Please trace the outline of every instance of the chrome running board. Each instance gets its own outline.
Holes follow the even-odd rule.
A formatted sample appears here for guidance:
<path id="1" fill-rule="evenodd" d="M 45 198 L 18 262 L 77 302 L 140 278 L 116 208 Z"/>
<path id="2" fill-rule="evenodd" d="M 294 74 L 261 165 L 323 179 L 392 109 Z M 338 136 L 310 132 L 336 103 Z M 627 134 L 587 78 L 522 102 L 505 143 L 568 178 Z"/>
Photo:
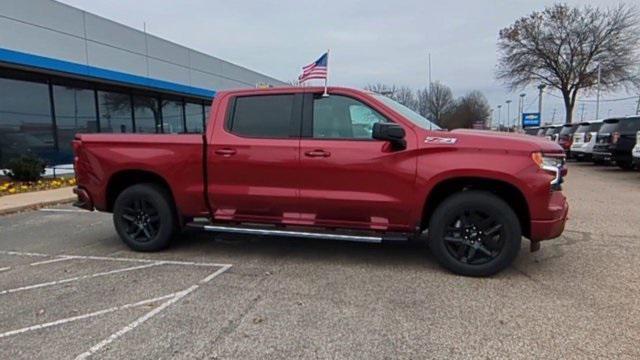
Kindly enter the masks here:
<path id="1" fill-rule="evenodd" d="M 244 227 L 204 224 L 195 222 L 187 224 L 188 227 L 195 228 L 210 232 L 231 233 L 268 236 L 294 237 L 301 238 L 323 239 L 347 241 L 373 243 L 380 243 L 384 240 L 400 240 L 398 237 L 388 238 L 382 236 L 364 235 L 352 235 L 332 233 L 303 231 L 284 230 L 252 227 Z"/>

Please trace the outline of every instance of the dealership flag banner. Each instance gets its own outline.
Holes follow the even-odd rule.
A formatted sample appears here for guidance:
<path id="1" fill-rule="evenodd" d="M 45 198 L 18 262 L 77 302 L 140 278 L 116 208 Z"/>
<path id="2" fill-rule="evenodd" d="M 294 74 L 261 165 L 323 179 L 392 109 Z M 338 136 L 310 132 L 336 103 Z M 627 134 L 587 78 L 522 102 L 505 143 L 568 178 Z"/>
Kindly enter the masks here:
<path id="1" fill-rule="evenodd" d="M 301 84 L 307 80 L 314 79 L 325 79 L 325 96 L 327 93 L 328 67 L 329 49 L 327 52 L 320 56 L 317 60 L 310 64 L 303 67 L 302 70 L 302 74 L 297 78 Z"/>

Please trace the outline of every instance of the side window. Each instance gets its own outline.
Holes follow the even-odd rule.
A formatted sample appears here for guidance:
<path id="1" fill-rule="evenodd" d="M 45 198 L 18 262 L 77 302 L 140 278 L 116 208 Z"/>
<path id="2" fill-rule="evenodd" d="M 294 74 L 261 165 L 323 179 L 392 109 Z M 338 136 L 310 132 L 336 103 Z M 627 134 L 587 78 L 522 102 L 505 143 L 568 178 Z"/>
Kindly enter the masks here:
<path id="1" fill-rule="evenodd" d="M 258 96 L 245 96 L 236 98 L 232 107 L 230 116 L 228 120 L 227 129 L 232 133 L 242 136 L 264 138 L 290 138 L 293 110 L 293 105 L 294 95 L 260 95 Z"/>
<path id="2" fill-rule="evenodd" d="M 373 124 L 380 122 L 389 122 L 386 118 L 370 107 L 354 99 L 348 97 L 337 95 L 331 95 L 327 97 L 317 97 L 314 99 L 313 112 L 313 138 L 340 139 L 372 139 L 372 134 Z"/>

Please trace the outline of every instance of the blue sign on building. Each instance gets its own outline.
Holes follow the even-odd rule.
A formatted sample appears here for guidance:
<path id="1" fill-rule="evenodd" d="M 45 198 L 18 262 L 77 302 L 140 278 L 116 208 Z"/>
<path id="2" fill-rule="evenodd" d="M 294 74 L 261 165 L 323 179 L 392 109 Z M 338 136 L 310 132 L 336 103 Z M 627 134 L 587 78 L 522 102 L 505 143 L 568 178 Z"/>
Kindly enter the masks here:
<path id="1" fill-rule="evenodd" d="M 523 113 L 522 116 L 522 126 L 523 128 L 540 126 L 541 122 L 540 113 Z"/>

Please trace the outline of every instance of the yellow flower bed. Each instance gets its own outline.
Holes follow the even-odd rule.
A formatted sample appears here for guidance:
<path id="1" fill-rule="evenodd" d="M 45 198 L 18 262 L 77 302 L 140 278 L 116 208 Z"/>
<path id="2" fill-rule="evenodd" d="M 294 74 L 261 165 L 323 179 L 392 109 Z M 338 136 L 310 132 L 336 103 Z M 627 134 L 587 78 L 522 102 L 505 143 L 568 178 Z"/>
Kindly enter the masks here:
<path id="1" fill-rule="evenodd" d="M 23 182 L 8 180 L 0 180 L 0 196 L 36 191 L 55 189 L 64 187 L 73 186 L 77 183 L 74 177 L 59 177 L 61 178 L 44 179 L 34 182 Z"/>

